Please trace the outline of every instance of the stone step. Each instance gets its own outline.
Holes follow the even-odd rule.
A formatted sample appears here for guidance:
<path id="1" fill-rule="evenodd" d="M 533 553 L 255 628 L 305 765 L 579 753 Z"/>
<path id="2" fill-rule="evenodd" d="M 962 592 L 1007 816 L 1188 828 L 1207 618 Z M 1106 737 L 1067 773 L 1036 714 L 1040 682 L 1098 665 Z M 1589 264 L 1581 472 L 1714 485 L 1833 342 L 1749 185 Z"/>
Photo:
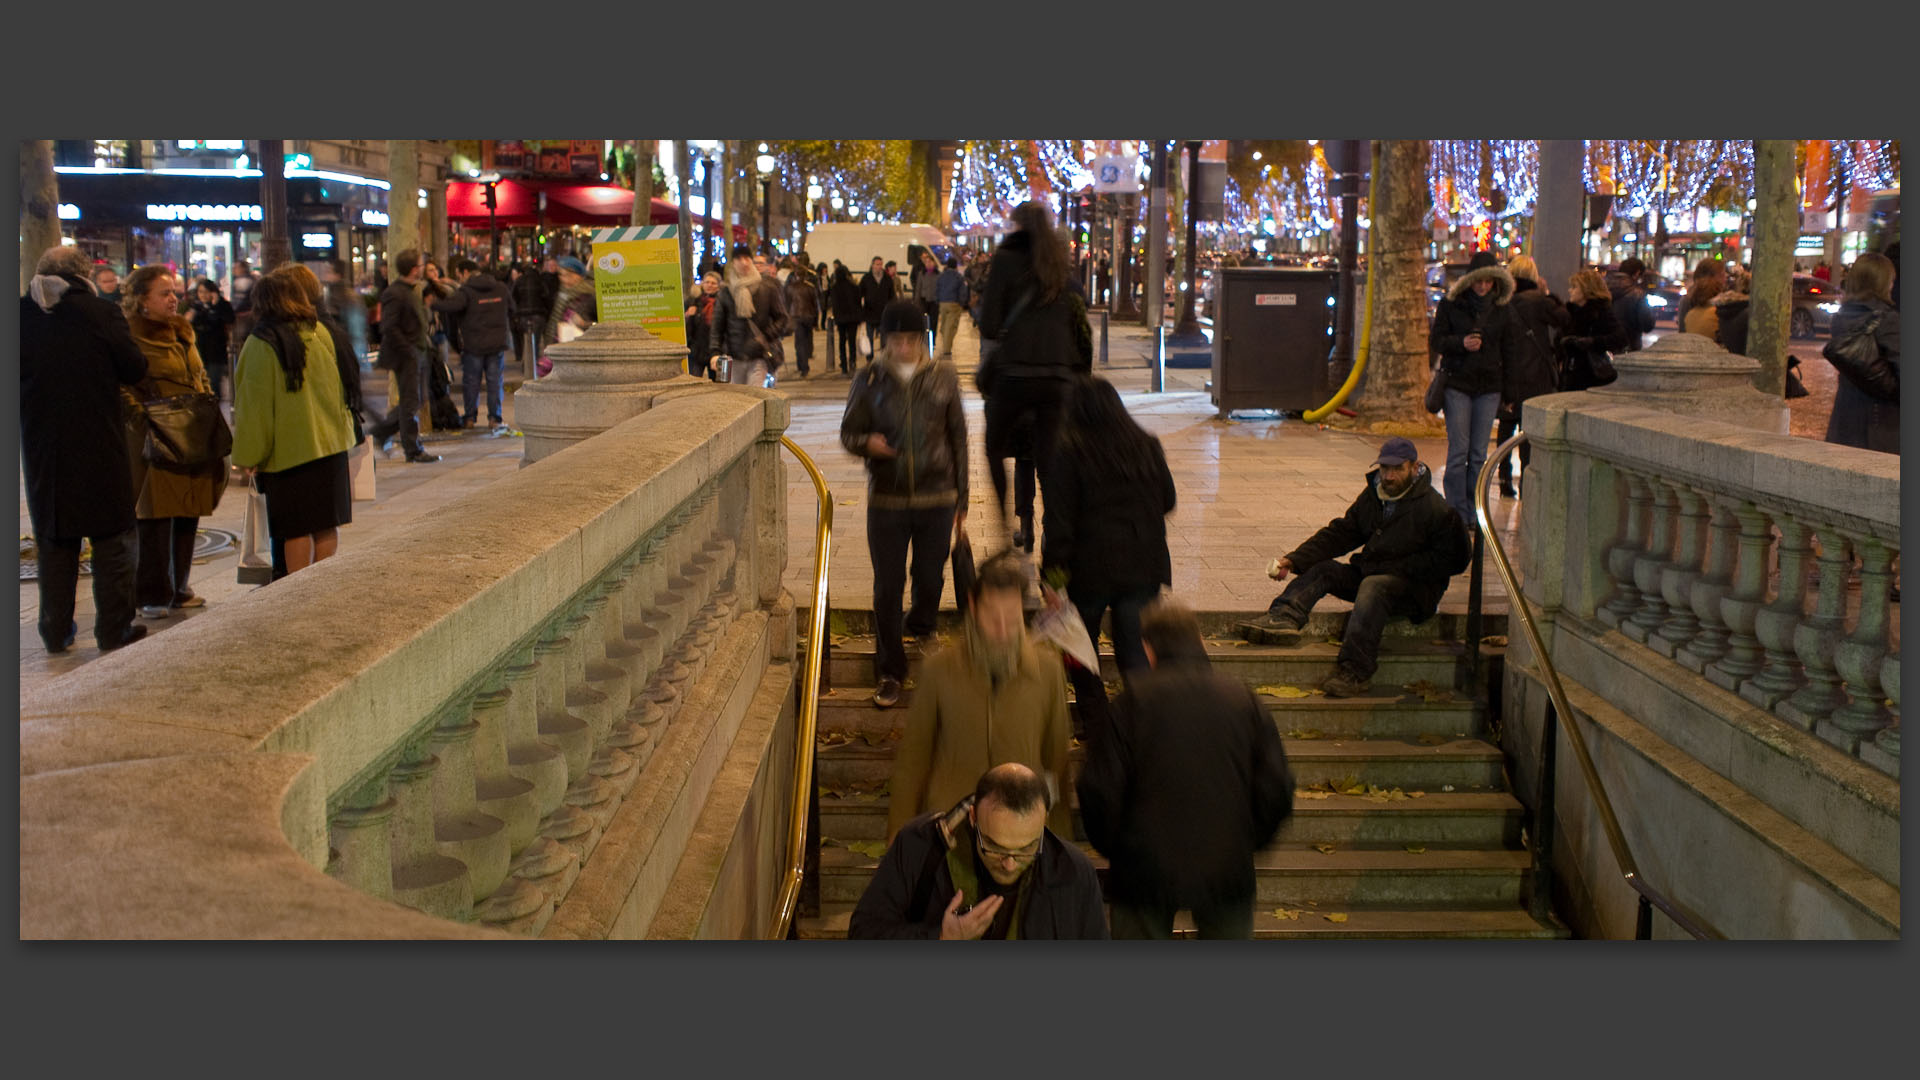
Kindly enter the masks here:
<path id="1" fill-rule="evenodd" d="M 1570 937 L 1562 926 L 1543 926 L 1519 907 L 1461 908 L 1408 908 L 1301 906 L 1283 909 L 1299 915 L 1286 919 L 1273 911 L 1282 905 L 1269 905 L 1255 909 L 1253 935 L 1256 940 L 1294 940 L 1347 938 L 1469 940 L 1555 940 Z M 811 940 L 845 940 L 854 902 L 823 904 L 820 916 L 796 919 L 798 937 Z M 1191 915 L 1183 912 L 1175 916 L 1174 937 L 1192 940 L 1196 935 Z M 1347 918 L 1340 923 L 1325 918 L 1329 914 L 1344 914 Z"/>
<path id="2" fill-rule="evenodd" d="M 1468 618 L 1465 603 L 1443 602 L 1439 612 L 1418 626 L 1405 619 L 1391 619 L 1383 630 L 1383 637 L 1402 636 L 1459 640 L 1465 635 Z M 1306 637 L 1336 636 L 1344 630 L 1352 604 L 1328 596 L 1313 610 L 1304 629 Z M 1196 611 L 1203 635 L 1218 638 L 1237 638 L 1239 624 L 1263 614 L 1264 610 L 1227 611 Z M 844 637 L 864 636 L 873 634 L 872 611 L 864 609 L 829 608 L 829 632 Z M 1509 624 L 1503 600 L 1494 598 L 1482 614 L 1482 636 L 1506 635 Z M 963 625 L 957 608 L 943 608 L 936 617 L 936 631 L 952 634 Z M 809 608 L 802 606 L 796 611 L 797 627 L 809 627 Z M 1027 605 L 1029 614 L 1039 611 L 1039 601 L 1030 595 Z M 1280 592 L 1280 584 L 1275 584 L 1275 596 Z"/>
<path id="3" fill-rule="evenodd" d="M 1275 845 L 1255 854 L 1256 902 L 1263 906 L 1294 906 L 1312 902 L 1318 905 L 1437 906 L 1483 907 L 1518 904 L 1521 882 L 1531 862 L 1527 851 L 1429 847 L 1418 853 L 1397 849 L 1339 849 L 1325 853 L 1309 845 Z M 821 903 L 855 903 L 868 884 L 878 860 L 836 845 L 820 850 Z M 1104 882 L 1107 861 L 1089 849 L 1089 856 Z"/>
<path id="4" fill-rule="evenodd" d="M 1329 843 L 1348 847 L 1389 849 L 1407 846 L 1513 848 L 1519 844 L 1524 809 L 1512 795 L 1504 792 L 1452 792 L 1386 802 L 1356 796 L 1328 795 L 1324 798 L 1296 795 L 1293 814 L 1283 825 L 1274 843 L 1284 845 Z M 837 797 L 831 795 L 820 798 L 821 837 L 843 842 L 884 841 L 890 802 L 886 795 Z M 1085 836 L 1073 797 L 1076 840 Z"/>

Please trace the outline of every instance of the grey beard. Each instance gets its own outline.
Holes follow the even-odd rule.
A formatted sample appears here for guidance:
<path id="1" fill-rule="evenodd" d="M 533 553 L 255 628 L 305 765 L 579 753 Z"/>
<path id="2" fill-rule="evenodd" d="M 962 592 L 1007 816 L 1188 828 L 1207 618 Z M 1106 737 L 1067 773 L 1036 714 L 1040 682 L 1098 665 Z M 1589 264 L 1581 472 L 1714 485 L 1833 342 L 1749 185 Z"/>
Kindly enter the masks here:
<path id="1" fill-rule="evenodd" d="M 997 645 L 987 639 L 976 621 L 969 618 L 966 624 L 968 648 L 975 664 L 986 672 L 996 687 L 1010 679 L 1016 670 L 1025 642 L 1024 625 L 1008 641 Z"/>

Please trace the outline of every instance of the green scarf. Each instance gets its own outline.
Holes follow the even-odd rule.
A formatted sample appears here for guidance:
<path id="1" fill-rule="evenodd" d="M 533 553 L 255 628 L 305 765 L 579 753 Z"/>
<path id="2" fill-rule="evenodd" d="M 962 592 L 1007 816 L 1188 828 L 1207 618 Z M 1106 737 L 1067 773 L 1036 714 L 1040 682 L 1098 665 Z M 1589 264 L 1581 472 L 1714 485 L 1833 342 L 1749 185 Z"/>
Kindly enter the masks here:
<path id="1" fill-rule="evenodd" d="M 969 899 L 969 906 L 976 905 L 983 898 L 975 871 L 976 846 L 971 824 L 963 821 L 955 831 L 955 842 L 946 853 L 947 865 L 956 890 Z M 1006 940 L 1019 940 L 1020 923 L 1029 896 L 1034 866 L 1030 865 L 1020 881 L 1013 899 L 1014 911 L 1008 926 Z"/>

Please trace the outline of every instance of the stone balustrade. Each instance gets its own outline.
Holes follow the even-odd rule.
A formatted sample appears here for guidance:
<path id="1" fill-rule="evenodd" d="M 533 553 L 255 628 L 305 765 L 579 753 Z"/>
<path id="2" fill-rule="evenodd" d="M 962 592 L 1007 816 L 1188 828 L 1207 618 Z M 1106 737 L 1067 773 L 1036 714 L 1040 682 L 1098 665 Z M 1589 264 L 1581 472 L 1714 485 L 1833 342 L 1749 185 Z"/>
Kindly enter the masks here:
<path id="1" fill-rule="evenodd" d="M 726 654 L 723 674 L 758 681 L 773 659 L 792 656 L 791 604 L 779 591 L 784 558 L 783 400 L 771 394 L 677 379 L 649 391 L 645 410 L 367 548 L 354 548 L 22 697 L 22 937 L 411 937 L 541 933 L 586 870 L 622 807 L 647 784 L 691 785 L 684 775 L 649 767 L 663 742 L 704 743 L 715 716 L 681 709 L 695 683 Z M 131 797 L 124 786 L 164 774 L 167 786 Z M 213 798 L 209 790 L 237 784 L 245 797 Z M 87 837 L 69 830 L 76 819 L 95 822 Z M 234 898 L 276 897 L 271 908 Z M 217 816 L 244 805 L 245 821 Z"/>

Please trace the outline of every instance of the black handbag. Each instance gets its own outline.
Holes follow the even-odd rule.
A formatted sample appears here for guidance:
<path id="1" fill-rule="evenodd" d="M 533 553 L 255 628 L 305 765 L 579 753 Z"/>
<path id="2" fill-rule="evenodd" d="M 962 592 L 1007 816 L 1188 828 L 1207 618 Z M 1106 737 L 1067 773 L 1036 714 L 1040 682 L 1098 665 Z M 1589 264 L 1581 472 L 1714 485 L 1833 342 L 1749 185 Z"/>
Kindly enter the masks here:
<path id="1" fill-rule="evenodd" d="M 198 472 L 226 457 L 232 449 L 232 433 L 219 407 L 219 399 L 211 393 L 191 393 L 148 400 L 142 403 L 148 429 L 141 457 L 148 463 L 164 471 L 189 474 Z"/>
<path id="2" fill-rule="evenodd" d="M 981 344 L 981 360 L 975 372 L 976 387 L 983 396 L 991 396 L 1003 365 L 999 360 L 1000 340 L 983 338 Z M 1000 338 L 1004 338 L 1007 330 L 1012 326 L 1035 298 L 1037 291 L 1037 283 L 1030 285 L 1009 311 L 1000 328 Z"/>
<path id="3" fill-rule="evenodd" d="M 952 581 L 959 613 L 963 616 L 968 612 L 971 594 L 976 578 L 976 566 L 968 534 L 963 530 L 955 540 L 951 554 Z"/>
<path id="4" fill-rule="evenodd" d="M 1431 414 L 1440 414 L 1445 409 L 1446 372 L 1442 365 L 1436 364 L 1432 371 L 1424 399 L 1424 408 Z"/>
<path id="5" fill-rule="evenodd" d="M 1881 315 L 1876 312 L 1851 326 L 1844 337 L 1830 339 L 1821 354 L 1855 387 L 1877 402 L 1897 404 L 1899 399 L 1898 369 L 1887 363 L 1876 335 Z"/>

